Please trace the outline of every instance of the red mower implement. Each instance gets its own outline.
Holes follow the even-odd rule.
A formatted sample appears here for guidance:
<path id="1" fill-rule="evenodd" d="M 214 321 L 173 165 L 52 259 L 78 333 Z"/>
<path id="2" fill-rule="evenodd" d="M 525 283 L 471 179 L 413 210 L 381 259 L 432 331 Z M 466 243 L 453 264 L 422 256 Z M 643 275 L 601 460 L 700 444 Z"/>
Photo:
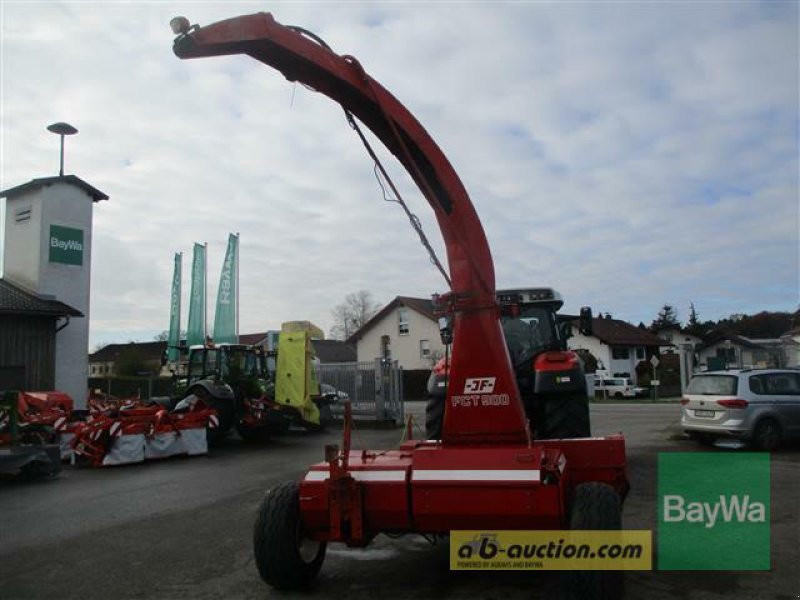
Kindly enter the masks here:
<path id="1" fill-rule="evenodd" d="M 466 190 L 444 154 L 412 114 L 391 94 L 367 74 L 354 57 L 337 55 L 316 36 L 300 28 L 280 25 L 268 12 L 228 19 L 206 27 L 191 26 L 184 17 L 173 19 L 174 53 L 182 59 L 244 53 L 280 71 L 290 81 L 298 81 L 338 102 L 384 176 L 385 172 L 358 127 L 355 117 L 370 129 L 404 166 L 434 211 L 445 242 L 449 269 L 434 260 L 451 289 L 438 300 L 447 312 L 442 328 L 452 343 L 441 440 L 409 441 L 393 451 L 351 451 L 346 419 L 343 447 L 326 447 L 324 462 L 312 466 L 300 482 L 289 482 L 271 490 L 263 501 L 254 533 L 256 562 L 263 580 L 278 588 L 308 587 L 320 569 L 329 541 L 364 547 L 379 533 L 443 534 L 457 529 L 619 529 L 621 502 L 628 490 L 625 468 L 625 443 L 622 437 L 535 440 L 531 434 L 501 325 L 493 263 L 486 237 Z M 572 584 L 582 597 L 618 598 L 621 579 L 617 572 L 596 571 L 576 573 Z M 416 223 L 422 242 L 431 249 Z"/>

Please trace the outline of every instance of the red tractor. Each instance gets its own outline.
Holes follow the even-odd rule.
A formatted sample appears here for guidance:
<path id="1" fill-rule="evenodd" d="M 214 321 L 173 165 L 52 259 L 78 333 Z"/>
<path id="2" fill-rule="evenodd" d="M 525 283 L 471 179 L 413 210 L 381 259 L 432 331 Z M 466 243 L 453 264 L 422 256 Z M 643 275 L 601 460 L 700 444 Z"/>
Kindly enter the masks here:
<path id="1" fill-rule="evenodd" d="M 566 346 L 572 331 L 571 319 L 562 317 L 556 313 L 564 304 L 559 292 L 549 288 L 499 290 L 497 294 L 501 324 L 526 415 L 537 439 L 576 438 L 590 436 L 590 419 L 585 375 L 581 358 Z M 448 357 L 443 357 L 436 364 L 429 378 L 426 411 L 426 433 L 429 440 L 441 438 L 448 377 Z M 579 330 L 583 335 L 592 335 L 592 311 L 585 306 L 581 311 Z M 445 320 L 442 333 L 443 343 L 448 345 L 452 342 Z"/>
<path id="2" fill-rule="evenodd" d="M 380 170 L 385 173 L 355 120 L 367 126 L 408 171 L 435 213 L 446 247 L 449 270 L 436 261 L 451 289 L 439 298 L 453 340 L 441 440 L 409 440 L 396 450 L 350 451 L 349 420 L 345 421 L 343 447 L 327 446 L 324 462 L 312 465 L 300 481 L 287 482 L 269 491 L 262 504 L 254 530 L 255 562 L 264 581 L 282 590 L 309 586 L 319 572 L 329 542 L 363 548 L 379 533 L 446 534 L 453 530 L 499 530 L 620 529 L 621 505 L 629 486 L 626 475 L 625 441 L 621 435 L 598 438 L 539 440 L 532 436 L 501 324 L 501 313 L 496 294 L 493 261 L 483 229 L 467 193 L 447 158 L 413 115 L 363 69 L 354 57 L 335 54 L 320 38 L 301 28 L 281 25 L 267 12 L 228 19 L 200 29 L 181 16 L 172 20 L 175 54 L 182 59 L 243 53 L 280 71 L 290 81 L 298 81 L 338 102 Z M 576 594 L 584 598 L 609 598 L 621 595 L 621 575 L 617 571 L 575 571 L 571 581 Z M 405 208 L 419 234 L 419 224 Z"/>

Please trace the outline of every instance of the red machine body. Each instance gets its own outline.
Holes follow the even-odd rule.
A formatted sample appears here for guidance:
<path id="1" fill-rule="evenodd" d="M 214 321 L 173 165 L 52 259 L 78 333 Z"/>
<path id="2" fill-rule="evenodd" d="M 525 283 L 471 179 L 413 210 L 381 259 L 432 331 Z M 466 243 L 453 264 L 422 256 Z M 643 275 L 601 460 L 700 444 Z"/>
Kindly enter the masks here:
<path id="1" fill-rule="evenodd" d="M 329 448 L 327 460 L 311 467 L 299 485 L 300 514 L 308 537 L 362 546 L 379 532 L 437 533 L 466 528 L 553 529 L 566 528 L 571 489 L 585 481 L 608 482 L 623 498 L 628 487 L 625 471 L 625 443 L 622 436 L 584 439 L 532 441 L 499 319 L 492 259 L 484 231 L 463 184 L 440 149 L 410 112 L 376 81 L 369 77 L 353 57 L 339 56 L 293 28 L 281 25 L 267 12 L 227 20 L 201 28 L 186 28 L 175 40 L 174 51 L 180 59 L 244 53 L 280 71 L 290 81 L 298 81 L 334 99 L 366 125 L 402 163 L 434 210 L 446 245 L 452 290 L 441 298 L 453 316 L 453 341 L 442 439 L 438 441 L 410 441 L 395 451 L 350 451 L 347 433 L 342 453 Z M 567 353 L 541 357 L 561 369 L 569 359 Z"/>

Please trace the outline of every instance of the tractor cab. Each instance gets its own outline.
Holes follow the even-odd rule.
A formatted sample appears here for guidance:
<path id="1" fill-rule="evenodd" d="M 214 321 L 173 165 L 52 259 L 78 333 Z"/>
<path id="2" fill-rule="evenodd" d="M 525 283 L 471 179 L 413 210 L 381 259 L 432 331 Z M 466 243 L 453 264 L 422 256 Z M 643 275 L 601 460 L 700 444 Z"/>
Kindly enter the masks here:
<path id="1" fill-rule="evenodd" d="M 512 362 L 515 367 L 530 362 L 533 357 L 546 350 L 566 350 L 566 341 L 568 337 L 569 329 L 561 326 L 557 319 L 556 313 L 563 305 L 563 299 L 558 292 L 550 288 L 528 288 L 524 289 L 504 290 L 497 291 L 497 299 L 500 309 L 503 332 Z"/>
<path id="2" fill-rule="evenodd" d="M 265 382 L 268 378 L 265 353 L 261 347 L 236 344 L 221 344 L 217 345 L 195 346 L 190 348 L 187 372 L 187 381 L 190 385 L 196 381 L 210 378 L 221 379 L 229 383 L 239 380 L 244 377 L 257 379 Z"/>

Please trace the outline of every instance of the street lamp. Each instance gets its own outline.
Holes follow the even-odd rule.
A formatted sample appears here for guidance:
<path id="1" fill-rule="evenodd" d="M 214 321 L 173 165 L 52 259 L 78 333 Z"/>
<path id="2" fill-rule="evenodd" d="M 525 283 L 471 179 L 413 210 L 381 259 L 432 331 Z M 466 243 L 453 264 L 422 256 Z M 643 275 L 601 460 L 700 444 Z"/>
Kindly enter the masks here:
<path id="1" fill-rule="evenodd" d="M 78 130 L 70 124 L 63 122 L 58 122 L 48 126 L 47 130 L 60 136 L 60 167 L 59 176 L 64 177 L 64 136 L 77 134 Z"/>

